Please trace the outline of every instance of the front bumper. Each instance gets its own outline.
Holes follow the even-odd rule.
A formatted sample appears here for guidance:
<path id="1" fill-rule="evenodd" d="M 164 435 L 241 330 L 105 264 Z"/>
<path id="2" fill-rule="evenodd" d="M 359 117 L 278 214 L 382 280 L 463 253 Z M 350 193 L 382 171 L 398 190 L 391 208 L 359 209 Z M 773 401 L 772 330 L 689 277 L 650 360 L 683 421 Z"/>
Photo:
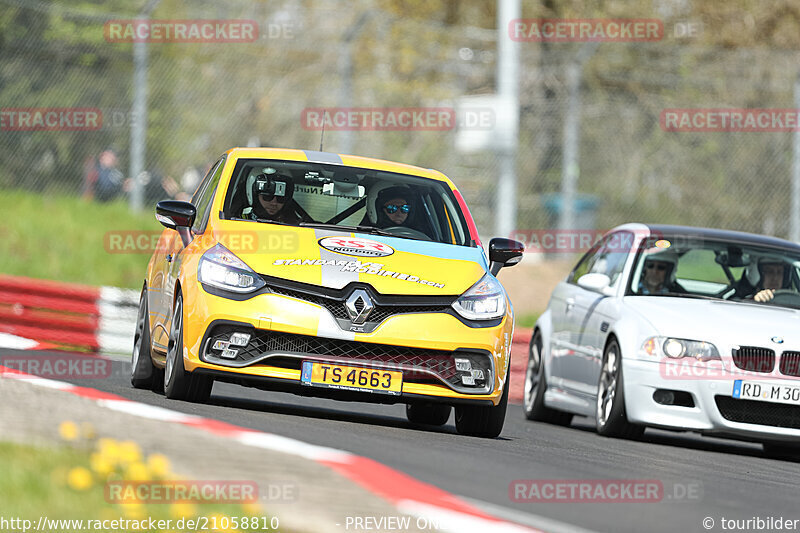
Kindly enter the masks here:
<path id="1" fill-rule="evenodd" d="M 773 384 L 799 384 L 794 380 L 784 380 L 767 377 L 734 375 L 724 371 L 704 373 L 701 367 L 695 376 L 673 375 L 662 362 L 623 359 L 624 390 L 626 413 L 630 422 L 655 427 L 696 431 L 704 434 L 738 438 L 743 440 L 800 442 L 800 407 L 758 401 L 751 404 L 735 404 L 731 402 L 750 402 L 731 398 L 735 379 L 744 379 Z M 694 406 L 663 405 L 655 401 L 654 394 L 658 389 L 690 393 Z M 752 405 L 770 416 L 759 417 L 757 413 L 744 417 L 740 416 Z M 777 417 L 792 428 L 770 425 Z M 771 411 L 794 414 L 772 416 Z M 737 421 L 745 418 L 749 423 Z"/>
<path id="2" fill-rule="evenodd" d="M 412 403 L 416 401 L 435 401 L 491 405 L 499 403 L 507 372 L 513 321 L 508 315 L 495 327 L 472 328 L 450 315 L 442 313 L 399 314 L 386 318 L 371 334 L 343 331 L 329 311 L 318 305 L 273 293 L 261 294 L 245 301 L 234 301 L 207 293 L 197 284 L 197 291 L 191 291 L 194 302 L 187 301 L 184 340 L 184 365 L 187 371 L 211 374 L 217 379 L 265 389 L 354 401 L 385 403 Z M 303 339 L 331 340 L 340 344 L 361 344 L 365 346 L 392 345 L 420 351 L 431 350 L 440 353 L 462 351 L 487 354 L 491 361 L 491 380 L 482 391 L 455 391 L 452 384 L 437 383 L 430 379 L 426 382 L 404 381 L 401 396 L 391 396 L 366 392 L 337 392 L 301 384 L 299 364 L 287 368 L 286 361 L 290 356 L 298 362 L 302 359 L 392 369 L 397 367 L 376 361 L 331 357 L 318 350 L 310 354 L 293 353 L 286 357 L 269 357 L 241 366 L 233 366 L 206 356 L 210 331 L 217 325 L 234 323 L 250 327 L 256 333 L 276 333 L 280 336 L 296 336 Z"/>

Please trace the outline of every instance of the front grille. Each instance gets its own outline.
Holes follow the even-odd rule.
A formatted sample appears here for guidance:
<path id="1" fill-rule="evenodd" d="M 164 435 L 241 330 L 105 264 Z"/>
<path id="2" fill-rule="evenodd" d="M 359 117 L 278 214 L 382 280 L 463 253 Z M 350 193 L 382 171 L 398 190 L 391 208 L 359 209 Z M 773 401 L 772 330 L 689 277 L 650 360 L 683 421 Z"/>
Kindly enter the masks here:
<path id="1" fill-rule="evenodd" d="M 790 351 L 782 352 L 780 364 L 780 373 L 787 375 L 800 377 L 800 352 Z"/>
<path id="2" fill-rule="evenodd" d="M 732 355 L 733 361 L 737 368 L 752 372 L 765 373 L 769 373 L 773 371 L 775 363 L 775 354 L 774 350 L 760 347 L 744 346 L 732 350 Z"/>
<path id="3" fill-rule="evenodd" d="M 738 399 L 727 396 L 716 395 L 715 401 L 721 415 L 726 419 L 735 422 L 767 426 L 796 429 L 800 429 L 800 406 L 773 403 L 742 399 Z"/>
<path id="4" fill-rule="evenodd" d="M 452 308 L 448 305 L 444 305 L 439 303 L 407 305 L 399 304 L 389 304 L 374 302 L 374 308 L 367 318 L 367 322 L 374 323 L 380 323 L 392 316 L 400 314 L 421 313 L 448 313 Z M 344 306 L 345 298 L 340 298 L 318 295 L 282 287 L 276 287 L 271 285 L 270 288 L 274 293 L 295 298 L 324 307 L 337 319 L 351 320 Z M 355 307 L 360 311 L 359 304 L 363 308 L 364 303 L 358 300 Z"/>
<path id="5" fill-rule="evenodd" d="M 233 331 L 243 331 L 242 327 L 222 325 L 214 328 L 206 344 L 205 359 L 215 363 L 241 367 L 261 361 L 272 354 L 265 362 L 271 365 L 286 368 L 300 369 L 303 357 L 282 357 L 281 354 L 294 354 L 303 356 L 333 359 L 339 364 L 378 365 L 390 365 L 404 370 L 404 379 L 408 381 L 423 382 L 437 379 L 431 373 L 439 377 L 453 387 L 462 388 L 461 375 L 455 368 L 455 357 L 470 359 L 473 369 L 483 369 L 486 383 L 493 383 L 491 355 L 487 352 L 436 350 L 343 340 L 262 330 L 251 330 L 251 339 L 247 346 L 239 348 L 235 359 L 220 359 L 219 354 L 210 350 L 216 340 L 227 340 Z"/>

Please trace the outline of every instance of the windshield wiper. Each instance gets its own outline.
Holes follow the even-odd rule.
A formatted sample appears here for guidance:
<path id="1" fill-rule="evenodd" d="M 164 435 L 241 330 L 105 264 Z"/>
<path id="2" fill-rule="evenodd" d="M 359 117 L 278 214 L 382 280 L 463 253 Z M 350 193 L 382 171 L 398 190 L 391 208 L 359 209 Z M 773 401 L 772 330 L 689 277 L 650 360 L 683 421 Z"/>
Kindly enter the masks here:
<path id="1" fill-rule="evenodd" d="M 399 237 L 398 235 L 387 232 L 377 227 L 362 225 L 344 225 L 323 223 L 311 222 L 301 222 L 298 226 L 315 228 L 359 232 L 394 237 Z"/>

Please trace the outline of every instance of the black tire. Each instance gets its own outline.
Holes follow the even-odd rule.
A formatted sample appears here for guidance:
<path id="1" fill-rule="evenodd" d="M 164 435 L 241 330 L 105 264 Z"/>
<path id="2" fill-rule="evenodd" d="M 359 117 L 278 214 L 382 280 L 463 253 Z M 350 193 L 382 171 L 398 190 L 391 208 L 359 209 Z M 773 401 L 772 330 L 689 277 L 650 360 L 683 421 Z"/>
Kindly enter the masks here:
<path id="1" fill-rule="evenodd" d="M 765 455 L 772 458 L 779 459 L 790 459 L 797 460 L 800 456 L 800 445 L 796 444 L 772 442 L 763 442 L 762 444 Z"/>
<path id="2" fill-rule="evenodd" d="M 604 353 L 600 377 L 598 383 L 598 389 L 596 405 L 596 427 L 597 433 L 603 436 L 630 439 L 640 438 L 644 430 L 643 426 L 635 425 L 628 422 L 625 410 L 625 406 L 621 352 L 617 340 L 613 338 L 607 343 Z"/>
<path id="3" fill-rule="evenodd" d="M 542 354 L 543 343 L 540 332 L 536 331 L 532 337 L 529 346 L 529 356 L 525 379 L 523 405 L 525 415 L 528 420 L 540 421 L 563 426 L 569 426 L 574 416 L 570 413 L 559 411 L 545 406 L 544 397 L 547 387 Z"/>
<path id="4" fill-rule="evenodd" d="M 152 359 L 147 297 L 147 289 L 145 284 L 142 290 L 137 317 L 133 348 L 131 358 L 131 383 L 134 388 L 143 389 L 150 389 L 153 385 L 155 370 Z"/>
<path id="5" fill-rule="evenodd" d="M 205 402 L 209 399 L 213 385 L 213 379 L 207 376 L 194 375 L 185 371 L 183 360 L 183 309 L 182 296 L 179 292 L 176 300 L 172 323 L 170 330 L 164 377 L 164 394 L 169 399 L 185 400 L 190 402 L 201 403 Z"/>
<path id="6" fill-rule="evenodd" d="M 426 403 L 422 404 L 406 404 L 406 414 L 409 421 L 414 424 L 440 426 L 446 424 L 449 419 L 452 409 L 451 405 L 432 403 Z"/>
<path id="7" fill-rule="evenodd" d="M 507 373 L 507 377 L 501 399 L 497 406 L 473 406 L 457 405 L 455 409 L 455 416 L 456 428 L 459 434 L 478 437 L 491 438 L 495 438 L 500 435 L 503 427 L 508 401 L 510 378 L 510 373 Z"/>

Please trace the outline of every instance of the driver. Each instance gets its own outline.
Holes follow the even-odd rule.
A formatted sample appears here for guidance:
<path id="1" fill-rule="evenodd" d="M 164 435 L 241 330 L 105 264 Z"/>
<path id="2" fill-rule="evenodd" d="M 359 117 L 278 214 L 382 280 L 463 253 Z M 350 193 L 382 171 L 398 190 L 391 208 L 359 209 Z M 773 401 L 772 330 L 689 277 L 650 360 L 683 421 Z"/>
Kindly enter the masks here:
<path id="1" fill-rule="evenodd" d="M 242 218 L 254 220 L 262 219 L 289 224 L 298 224 L 300 220 L 291 207 L 294 189 L 294 185 L 290 177 L 282 176 L 275 178 L 263 172 L 254 178 L 251 188 L 252 207 L 247 207 L 243 210 Z"/>
<path id="2" fill-rule="evenodd" d="M 645 259 L 637 293 L 644 295 L 676 293 L 685 293 L 686 291 L 677 283 L 675 278 L 677 267 L 678 257 L 674 252 L 668 250 L 652 253 Z"/>
<path id="3" fill-rule="evenodd" d="M 754 301 L 763 303 L 771 301 L 774 298 L 776 290 L 791 288 L 790 269 L 786 262 L 779 257 L 760 257 L 757 266 L 759 278 L 755 288 L 757 292 L 752 297 Z"/>

